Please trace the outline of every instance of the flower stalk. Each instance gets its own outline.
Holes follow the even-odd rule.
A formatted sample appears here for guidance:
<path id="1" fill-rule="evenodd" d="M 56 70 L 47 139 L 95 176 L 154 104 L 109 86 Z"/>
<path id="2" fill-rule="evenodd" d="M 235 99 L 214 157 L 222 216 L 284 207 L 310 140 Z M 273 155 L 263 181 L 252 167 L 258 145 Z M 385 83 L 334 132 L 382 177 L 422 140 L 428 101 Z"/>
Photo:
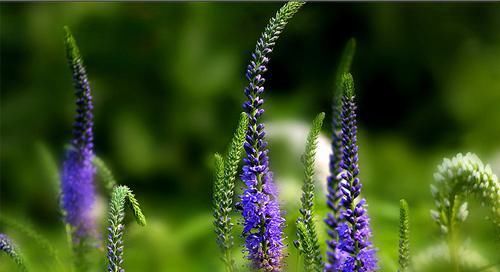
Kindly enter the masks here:
<path id="1" fill-rule="evenodd" d="M 402 199 L 400 201 L 400 214 L 399 237 L 399 260 L 398 258 L 399 266 L 399 272 L 404 272 L 409 271 L 410 263 L 410 244 L 409 237 L 410 233 L 409 218 L 409 209 L 406 200 Z"/>
<path id="2" fill-rule="evenodd" d="M 300 252 L 304 257 L 305 271 L 312 272 L 319 272 L 323 270 L 323 263 L 318 240 L 315 223 L 314 222 L 314 192 L 315 188 L 314 181 L 314 169 L 316 150 L 318 137 L 321 129 L 325 114 L 321 112 L 314 120 L 310 131 L 307 138 L 305 153 L 303 157 L 304 171 L 304 183 L 302 188 L 301 207 L 300 212 L 301 216 L 297 220 L 297 227 L 298 247 Z"/>
<path id="3" fill-rule="evenodd" d="M 358 159 L 356 107 L 353 80 L 351 74 L 344 74 L 342 79 L 344 91 L 342 102 L 341 120 L 342 124 L 341 136 L 342 140 L 342 160 L 340 164 L 341 171 L 340 174 L 340 188 L 342 195 L 340 202 L 342 206 L 341 217 L 342 221 L 337 228 L 338 236 L 338 263 L 335 267 L 327 266 L 328 271 L 347 271 L 364 272 L 375 271 L 377 268 L 377 260 L 375 256 L 375 250 L 372 245 L 370 239 L 372 234 L 369 224 L 369 218 L 366 211 L 366 202 L 364 198 L 356 201 L 360 195 L 362 185 L 358 176 L 359 172 Z"/>
<path id="4" fill-rule="evenodd" d="M 335 267 L 339 260 L 337 251 L 338 237 L 336 229 L 341 221 L 341 208 L 340 201 L 342 194 L 340 187 L 340 163 L 342 159 L 341 119 L 340 118 L 342 104 L 341 100 L 344 90 L 342 76 L 350 70 L 355 51 L 356 44 L 355 39 L 351 38 L 346 45 L 341 56 L 337 70 L 335 74 L 334 91 L 334 97 L 332 105 L 332 153 L 330 156 L 330 162 L 329 166 L 330 174 L 327 179 L 327 205 L 330 211 L 324 221 L 328 227 L 327 231 L 330 238 L 327 242 L 328 247 L 327 256 L 327 267 Z"/>
<path id="5" fill-rule="evenodd" d="M 222 258 L 227 272 L 235 271 L 233 258 L 231 252 L 233 245 L 234 238 L 232 233 L 233 225 L 230 215 L 233 209 L 233 202 L 235 183 L 237 173 L 243 149 L 243 144 L 245 140 L 246 130 L 248 123 L 248 118 L 245 113 L 241 113 L 238 126 L 224 159 L 219 153 L 214 155 L 215 163 L 215 167 L 216 179 L 214 185 L 214 195 L 213 199 L 214 211 L 214 226 L 217 237 L 216 241 L 220 248 L 223 256 Z"/>
<path id="6" fill-rule="evenodd" d="M 252 262 L 254 268 L 266 271 L 281 271 L 283 263 L 283 250 L 284 246 L 282 230 L 284 222 L 279 206 L 278 195 L 269 166 L 267 143 L 265 139 L 265 131 L 260 119 L 264 112 L 262 108 L 264 101 L 261 97 L 264 91 L 264 74 L 267 70 L 267 65 L 269 61 L 269 56 L 273 49 L 277 40 L 288 22 L 305 2 L 287 2 L 269 22 L 258 41 L 250 63 L 247 68 L 246 76 L 250 84 L 245 88 L 244 92 L 248 100 L 242 105 L 248 116 L 249 120 L 244 147 L 247 155 L 244 161 L 243 172 L 241 177 L 246 186 L 242 195 L 240 204 L 244 220 L 243 236 L 245 240 L 247 256 Z"/>
<path id="7" fill-rule="evenodd" d="M 144 226 L 146 225 L 146 220 L 132 191 L 127 186 L 121 185 L 114 188 L 111 197 L 109 209 L 109 216 L 108 220 L 109 224 L 108 230 L 107 245 L 108 268 L 108 272 L 124 272 L 123 263 L 123 240 L 125 209 L 125 204 L 127 204 L 131 209 L 134 215 L 135 220 L 139 225 Z"/>

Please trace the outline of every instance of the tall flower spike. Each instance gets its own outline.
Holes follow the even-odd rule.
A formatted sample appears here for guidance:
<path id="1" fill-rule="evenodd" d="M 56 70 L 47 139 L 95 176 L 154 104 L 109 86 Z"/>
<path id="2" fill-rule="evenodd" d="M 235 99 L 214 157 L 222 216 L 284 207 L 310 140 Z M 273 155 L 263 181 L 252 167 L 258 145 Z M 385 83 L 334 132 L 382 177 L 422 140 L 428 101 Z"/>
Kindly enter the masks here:
<path id="1" fill-rule="evenodd" d="M 265 139 L 264 125 L 258 120 L 264 112 L 262 108 L 264 101 L 260 96 L 264 93 L 264 74 L 267 70 L 266 66 L 269 61 L 269 55 L 273 50 L 276 41 L 288 22 L 305 2 L 287 2 L 269 22 L 258 41 L 246 74 L 249 84 L 244 91 L 248 100 L 242 105 L 249 118 L 249 123 L 244 146 L 247 156 L 244 160 L 242 178 L 246 187 L 241 197 L 241 205 L 244 222 L 243 235 L 245 239 L 247 256 L 252 262 L 254 267 L 266 271 L 281 271 L 283 255 L 282 251 L 284 246 L 282 230 L 284 223 L 280 210 L 277 191 L 269 167 L 267 143 Z"/>
<path id="2" fill-rule="evenodd" d="M 0 233 L 0 251 L 2 251 L 6 253 L 18 266 L 21 271 L 28 271 L 25 264 L 24 260 L 18 251 L 16 246 L 15 246 L 13 242 L 7 235 Z"/>
<path id="3" fill-rule="evenodd" d="M 248 116 L 244 113 L 241 114 L 238 126 L 227 152 L 225 159 L 217 153 L 215 156 L 216 180 L 214 186 L 214 221 L 215 231 L 217 235 L 217 242 L 222 252 L 226 270 L 229 272 L 234 271 L 234 262 L 231 255 L 231 251 L 233 244 L 233 236 L 232 232 L 233 226 L 230 215 L 233 209 L 233 202 L 235 183 L 238 166 L 240 162 L 243 149 L 243 144 L 245 140 L 246 129 L 248 126 Z"/>
<path id="4" fill-rule="evenodd" d="M 314 120 L 307 139 L 305 152 L 303 157 L 304 169 L 304 183 L 302 189 L 303 190 L 301 199 L 302 205 L 300 211 L 301 215 L 297 220 L 298 229 L 297 233 L 299 245 L 299 249 L 304 256 L 305 267 L 305 271 L 312 272 L 319 272 L 323 270 L 323 264 L 314 219 L 314 192 L 315 188 L 314 183 L 314 169 L 317 141 L 322 125 L 325 114 L 321 112 Z"/>
<path id="5" fill-rule="evenodd" d="M 73 132 L 73 139 L 71 143 L 71 148 L 67 151 L 61 175 L 61 182 L 62 190 L 61 205 L 65 215 L 65 221 L 71 226 L 73 241 L 75 243 L 79 243 L 82 238 L 93 236 L 95 229 L 95 223 L 91 213 L 95 200 L 94 178 L 95 170 L 92 161 L 94 155 L 93 150 L 93 108 L 91 92 L 85 69 L 76 43 L 69 29 L 65 27 L 66 33 L 66 37 L 65 41 L 68 63 L 72 72 L 75 91 L 77 108 Z"/>
<path id="6" fill-rule="evenodd" d="M 342 126 L 341 134 L 342 142 L 342 160 L 340 164 L 342 171 L 340 175 L 341 180 L 340 184 L 340 188 L 343 194 L 340 202 L 342 206 L 341 218 L 342 220 L 337 229 L 339 239 L 337 248 L 339 261 L 335 267 L 326 266 L 328 271 L 362 272 L 375 271 L 377 268 L 377 261 L 375 255 L 375 251 L 370 241 L 371 231 L 369 224 L 369 219 L 366 210 L 366 202 L 364 198 L 357 202 L 355 201 L 359 197 L 361 190 L 361 184 L 359 179 L 358 154 L 357 138 L 356 109 L 353 80 L 351 74 L 344 74 L 343 79 L 344 94 L 342 100 L 342 110 L 341 114 Z"/>
<path id="7" fill-rule="evenodd" d="M 338 261 L 337 246 L 338 239 L 336 229 L 340 221 L 340 215 L 341 209 L 340 200 L 342 196 L 341 190 L 339 189 L 340 179 L 339 175 L 341 171 L 340 164 L 342 158 L 342 154 L 341 123 L 340 117 L 341 109 L 341 98 L 343 94 L 342 77 L 344 74 L 349 72 L 355 51 L 356 40 L 351 38 L 346 45 L 340 59 L 338 68 L 335 75 L 334 90 L 334 99 L 332 105 L 332 153 L 330 156 L 330 174 L 327 179 L 327 205 L 330 210 L 325 221 L 328 227 L 328 233 L 330 238 L 327 242 L 328 246 L 327 257 L 328 267 L 334 267 Z"/>
<path id="8" fill-rule="evenodd" d="M 111 272 L 123 272 L 125 271 L 122 266 L 123 262 L 123 238 L 124 225 L 123 221 L 125 216 L 125 204 L 126 202 L 133 212 L 136 221 L 139 225 L 144 226 L 146 225 L 146 220 L 134 195 L 130 189 L 127 186 L 121 185 L 114 188 L 111 197 L 109 211 L 109 217 L 108 222 L 109 222 L 107 243 L 108 271 Z"/>
<path id="9" fill-rule="evenodd" d="M 407 202 L 403 198 L 400 201 L 400 215 L 399 238 L 399 272 L 405 272 L 409 270 L 410 262 L 410 244 L 409 237 L 410 233 L 409 218 L 409 210 Z"/>

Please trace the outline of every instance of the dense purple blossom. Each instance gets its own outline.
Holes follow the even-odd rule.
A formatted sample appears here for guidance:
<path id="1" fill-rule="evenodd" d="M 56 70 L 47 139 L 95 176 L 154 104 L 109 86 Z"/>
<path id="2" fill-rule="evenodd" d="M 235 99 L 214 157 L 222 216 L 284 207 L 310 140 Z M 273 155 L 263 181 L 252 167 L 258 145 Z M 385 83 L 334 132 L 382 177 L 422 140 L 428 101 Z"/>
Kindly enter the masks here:
<path id="1" fill-rule="evenodd" d="M 269 166 L 267 143 L 265 139 L 264 125 L 258 120 L 264 112 L 262 108 L 264 101 L 261 97 L 264 91 L 264 79 L 263 75 L 267 70 L 266 66 L 269 61 L 269 55 L 272 51 L 276 41 L 290 18 L 294 15 L 304 3 L 298 2 L 288 2 L 277 12 L 276 16 L 271 19 L 264 32 L 258 41 L 246 74 L 249 84 L 245 89 L 245 94 L 248 100 L 242 105 L 249 118 L 249 122 L 244 146 L 246 153 L 244 160 L 243 172 L 241 177 L 246 187 L 242 195 L 240 204 L 244 221 L 243 235 L 246 240 L 246 247 L 247 257 L 252 261 L 255 268 L 267 271 L 281 271 L 283 255 L 282 251 L 284 246 L 282 230 L 284 223 L 284 219 L 281 214 L 277 192 Z"/>
<path id="2" fill-rule="evenodd" d="M 267 271 L 278 271 L 281 266 L 283 242 L 282 239 L 282 228 L 284 220 L 281 216 L 275 185 L 273 184 L 272 175 L 268 168 L 267 160 L 260 165 L 251 166 L 247 157 L 245 161 L 246 164 L 243 169 L 243 173 L 242 177 L 247 187 L 241 197 L 241 205 L 243 209 L 244 225 L 243 235 L 246 237 L 246 245 L 248 254 L 248 258 L 252 260 L 257 268 L 261 268 Z"/>
<path id="3" fill-rule="evenodd" d="M 264 125 L 257 120 L 265 112 L 261 107 L 264 101 L 260 96 L 264 90 L 263 86 L 264 80 L 261 74 L 266 70 L 267 58 L 262 55 L 260 59 L 254 54 L 252 64 L 259 63 L 259 67 L 250 66 L 247 73 L 251 85 L 244 90 L 249 100 L 243 106 L 249 117 L 249 124 L 244 145 L 247 156 L 244 160 L 242 179 L 247 187 L 241 196 L 241 204 L 244 221 L 243 235 L 246 239 L 246 247 L 248 254 L 248 258 L 252 260 L 255 267 L 270 271 L 279 271 L 282 263 L 282 250 L 283 246 L 282 229 L 284 221 L 280 213 L 277 192 L 269 166 L 267 144 L 265 137 Z M 271 50 L 261 50 L 267 52 Z"/>
<path id="4" fill-rule="evenodd" d="M 72 72 L 76 98 L 76 105 L 77 107 L 75 120 L 73 128 L 73 138 L 71 144 L 71 148 L 67 151 L 61 174 L 61 204 L 65 214 L 65 220 L 72 228 L 74 232 L 74 239 L 85 237 L 92 234 L 95 224 L 91 214 L 95 199 L 94 184 L 94 179 L 95 169 L 92 163 L 93 157 L 93 108 L 91 92 L 85 69 L 73 38 L 68 30 L 66 40 L 68 62 Z"/>
<path id="5" fill-rule="evenodd" d="M 335 252 L 330 252 L 330 257 L 335 259 L 335 263 L 329 263 L 324 270 L 328 271 L 341 271 L 345 272 L 360 271 L 375 271 L 377 268 L 377 261 L 375 255 L 375 251 L 370 241 L 371 233 L 368 216 L 366 212 L 366 201 L 363 199 L 356 203 L 356 200 L 360 194 L 362 186 L 358 177 L 359 172 L 358 161 L 357 131 L 356 116 L 356 105 L 354 100 L 352 76 L 348 73 L 343 77 L 344 85 L 346 91 L 342 99 L 342 108 L 340 117 L 341 123 L 342 159 L 339 164 L 339 175 L 336 177 L 340 179 L 339 191 L 343 194 L 340 200 L 341 210 L 339 218 L 340 222 L 336 228 L 338 240 Z"/>

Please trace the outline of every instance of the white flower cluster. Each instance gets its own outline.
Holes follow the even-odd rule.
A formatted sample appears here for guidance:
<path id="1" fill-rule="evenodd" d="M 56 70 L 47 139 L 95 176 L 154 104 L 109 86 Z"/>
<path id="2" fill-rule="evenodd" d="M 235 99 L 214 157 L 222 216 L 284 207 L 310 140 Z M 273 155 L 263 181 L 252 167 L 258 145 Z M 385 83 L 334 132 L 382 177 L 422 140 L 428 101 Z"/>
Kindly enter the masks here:
<path id="1" fill-rule="evenodd" d="M 437 210 L 431 210 L 431 215 L 435 221 L 439 224 L 443 232 L 447 233 L 452 225 L 465 221 L 469 213 L 466 200 L 470 195 L 476 196 L 480 201 L 482 206 L 486 206 L 490 207 L 492 214 L 490 219 L 500 227 L 500 185 L 497 177 L 492 171 L 489 165 L 484 165 L 480 159 L 474 154 L 468 152 L 465 156 L 460 153 L 451 159 L 445 158 L 434 175 L 435 183 L 431 185 L 431 191 Z"/>

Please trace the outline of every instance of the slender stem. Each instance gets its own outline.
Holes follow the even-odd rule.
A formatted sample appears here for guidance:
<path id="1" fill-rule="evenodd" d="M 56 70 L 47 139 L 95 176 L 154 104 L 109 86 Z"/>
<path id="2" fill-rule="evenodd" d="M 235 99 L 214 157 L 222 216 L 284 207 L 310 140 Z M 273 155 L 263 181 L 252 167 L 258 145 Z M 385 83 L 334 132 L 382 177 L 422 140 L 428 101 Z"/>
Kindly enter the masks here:
<path id="1" fill-rule="evenodd" d="M 70 271 L 75 271 L 76 266 L 75 251 L 75 246 L 72 240 L 71 229 L 71 227 L 68 223 L 64 224 L 65 228 L 66 236 L 67 243 L 70 248 L 71 255 L 72 261 L 73 259 Z"/>
<path id="2" fill-rule="evenodd" d="M 303 267 L 300 265 L 301 261 L 301 254 L 299 254 L 301 253 L 297 254 L 297 265 L 296 263 L 297 270 L 296 270 L 297 272 L 300 271 L 300 267 Z"/>
<path id="3" fill-rule="evenodd" d="M 449 209 L 448 220 L 448 245 L 450 258 L 450 262 L 454 272 L 460 272 L 459 257 L 459 235 L 458 228 L 455 228 L 455 222 L 454 209 L 455 205 L 456 197 L 452 197 Z"/>
<path id="4" fill-rule="evenodd" d="M 450 235 L 448 244 L 450 257 L 451 265 L 453 269 L 454 272 L 460 272 L 459 259 L 458 245 L 457 240 L 457 236 L 455 232 L 450 231 Z"/>
<path id="5" fill-rule="evenodd" d="M 225 271 L 228 272 L 234 272 L 234 265 L 232 261 L 233 260 L 231 251 L 230 249 L 226 249 L 224 253 L 225 257 L 224 255 L 225 260 L 224 260 L 226 264 L 225 267 Z"/>

